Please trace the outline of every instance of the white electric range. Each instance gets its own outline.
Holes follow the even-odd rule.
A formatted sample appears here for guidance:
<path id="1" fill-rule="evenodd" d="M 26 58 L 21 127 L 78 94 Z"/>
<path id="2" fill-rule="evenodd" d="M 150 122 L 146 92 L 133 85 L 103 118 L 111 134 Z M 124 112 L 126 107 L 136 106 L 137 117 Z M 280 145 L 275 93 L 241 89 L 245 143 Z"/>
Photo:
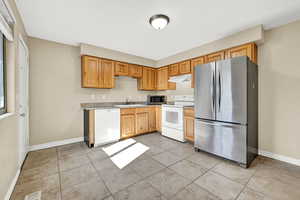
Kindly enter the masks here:
<path id="1" fill-rule="evenodd" d="M 163 104 L 162 107 L 162 135 L 183 142 L 185 142 L 184 135 L 184 119 L 183 121 L 184 116 L 183 111 L 185 106 L 186 107 L 194 106 L 193 96 L 179 96 L 175 98 L 175 100 L 174 104 Z"/>

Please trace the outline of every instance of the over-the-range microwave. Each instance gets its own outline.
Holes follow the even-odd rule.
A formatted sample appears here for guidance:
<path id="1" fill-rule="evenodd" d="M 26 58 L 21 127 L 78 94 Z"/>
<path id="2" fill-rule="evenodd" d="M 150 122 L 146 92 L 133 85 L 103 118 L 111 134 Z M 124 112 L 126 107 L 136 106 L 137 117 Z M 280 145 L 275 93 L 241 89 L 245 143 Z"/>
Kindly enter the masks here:
<path id="1" fill-rule="evenodd" d="M 161 95 L 148 95 L 147 98 L 147 104 L 158 105 L 167 103 L 167 96 Z"/>

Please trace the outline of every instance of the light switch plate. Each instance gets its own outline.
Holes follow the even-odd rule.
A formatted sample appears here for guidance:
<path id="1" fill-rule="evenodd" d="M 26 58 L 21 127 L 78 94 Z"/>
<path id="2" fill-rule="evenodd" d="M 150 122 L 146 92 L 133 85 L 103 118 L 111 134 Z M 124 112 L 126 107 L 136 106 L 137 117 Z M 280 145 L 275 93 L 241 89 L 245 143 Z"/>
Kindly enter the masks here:
<path id="1" fill-rule="evenodd" d="M 41 191 L 36 191 L 38 192 L 29 193 L 31 194 L 26 195 L 24 200 L 41 200 Z"/>

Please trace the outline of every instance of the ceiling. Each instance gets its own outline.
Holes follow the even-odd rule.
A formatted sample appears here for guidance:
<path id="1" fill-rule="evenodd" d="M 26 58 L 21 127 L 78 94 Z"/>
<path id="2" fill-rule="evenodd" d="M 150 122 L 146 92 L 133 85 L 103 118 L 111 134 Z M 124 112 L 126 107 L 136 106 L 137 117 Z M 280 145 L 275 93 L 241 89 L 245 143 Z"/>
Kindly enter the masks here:
<path id="1" fill-rule="evenodd" d="M 300 18 L 300 0 L 200 0 L 16 0 L 28 34 L 33 37 L 69 44 L 76 45 L 80 43 L 85 43 L 107 48 L 151 59 L 158 60 L 221 38 L 256 25 L 263 24 L 266 29 L 290 22 Z M 149 25 L 148 21 L 152 15 L 161 13 L 170 16 L 170 23 L 164 30 L 156 30 Z"/>

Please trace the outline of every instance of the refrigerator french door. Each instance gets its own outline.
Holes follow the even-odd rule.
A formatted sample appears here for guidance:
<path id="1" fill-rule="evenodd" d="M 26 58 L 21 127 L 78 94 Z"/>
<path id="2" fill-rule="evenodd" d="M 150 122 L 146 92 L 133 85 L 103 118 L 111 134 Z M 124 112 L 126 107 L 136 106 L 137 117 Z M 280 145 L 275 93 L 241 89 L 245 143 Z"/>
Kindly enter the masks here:
<path id="1" fill-rule="evenodd" d="M 237 58 L 229 59 L 197 66 L 195 69 L 195 119 L 195 148 L 215 154 L 231 160 L 233 160 L 245 165 L 249 162 L 249 156 L 247 148 L 249 123 L 248 116 L 251 116 L 250 125 L 253 126 L 258 125 L 253 123 L 258 117 L 250 113 L 257 109 L 257 77 L 257 66 L 249 61 L 247 57 L 239 57 Z M 256 141 L 252 146 L 257 149 Z M 249 112 L 249 107 L 254 110 Z M 257 133 L 254 127 L 252 131 Z M 254 101 L 249 103 L 249 99 Z"/>

